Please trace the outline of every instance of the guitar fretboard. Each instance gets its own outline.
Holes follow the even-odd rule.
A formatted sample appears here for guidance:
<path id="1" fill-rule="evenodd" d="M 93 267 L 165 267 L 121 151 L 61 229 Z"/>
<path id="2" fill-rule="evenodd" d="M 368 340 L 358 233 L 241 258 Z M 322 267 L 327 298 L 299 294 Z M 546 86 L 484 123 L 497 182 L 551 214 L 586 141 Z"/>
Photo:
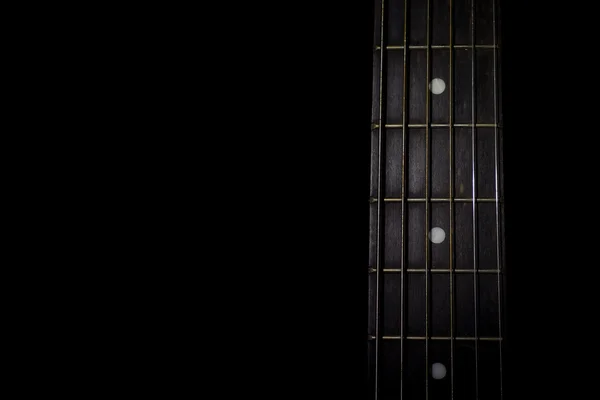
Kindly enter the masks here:
<path id="1" fill-rule="evenodd" d="M 414 400 L 427 399 L 502 400 L 503 308 L 503 258 L 502 121 L 500 83 L 500 26 L 498 0 L 376 0 L 373 73 L 370 260 L 369 271 L 369 398 L 377 400 L 397 399 Z"/>

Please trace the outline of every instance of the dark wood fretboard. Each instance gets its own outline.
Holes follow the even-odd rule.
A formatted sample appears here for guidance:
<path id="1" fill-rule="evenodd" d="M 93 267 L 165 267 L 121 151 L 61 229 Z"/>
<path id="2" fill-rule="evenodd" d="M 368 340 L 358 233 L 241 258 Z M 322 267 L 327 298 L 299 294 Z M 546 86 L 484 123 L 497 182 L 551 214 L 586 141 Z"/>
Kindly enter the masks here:
<path id="1" fill-rule="evenodd" d="M 503 374 L 504 267 L 502 125 L 500 82 L 500 9 L 498 0 L 377 0 L 374 40 L 372 126 L 370 262 L 369 267 L 369 398 L 380 400 L 396 399 L 413 400 L 427 399 L 502 400 Z"/>

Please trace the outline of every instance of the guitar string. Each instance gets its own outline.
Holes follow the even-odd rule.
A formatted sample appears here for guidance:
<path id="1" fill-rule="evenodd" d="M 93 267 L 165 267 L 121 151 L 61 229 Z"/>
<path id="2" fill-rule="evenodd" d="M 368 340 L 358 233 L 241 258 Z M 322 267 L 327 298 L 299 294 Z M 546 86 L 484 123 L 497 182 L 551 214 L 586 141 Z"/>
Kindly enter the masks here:
<path id="1" fill-rule="evenodd" d="M 430 11 L 431 1 L 427 0 L 426 23 L 426 74 L 425 89 L 426 93 L 425 128 L 425 339 L 425 390 L 425 400 L 429 400 L 429 337 L 430 333 L 429 320 L 429 311 L 430 303 L 429 299 L 430 293 L 429 287 L 430 249 L 429 237 L 430 223 L 429 206 L 430 208 L 429 197 L 429 189 L 430 181 L 429 177 L 430 171 L 429 165 L 430 161 L 430 103 L 430 92 L 429 88 L 430 76 Z"/>
<path id="2" fill-rule="evenodd" d="M 407 211 L 406 196 L 406 162 L 407 126 L 407 81 L 408 36 L 408 4 L 409 0 L 404 0 L 404 26 L 403 39 L 404 43 L 403 58 L 403 82 L 402 105 L 402 182 L 402 191 L 401 195 L 402 201 L 401 242 L 401 266 L 402 270 L 400 295 L 401 299 L 400 320 L 401 347 L 400 364 L 400 373 L 401 377 L 400 386 L 400 399 L 403 400 L 404 394 L 404 378 L 405 342 L 404 338 L 405 334 L 405 325 L 406 321 L 405 316 L 406 300 L 405 302 L 406 270 L 406 234 L 407 230 L 406 221 Z"/>
<path id="3" fill-rule="evenodd" d="M 497 270 L 498 270 L 497 280 L 498 298 L 498 336 L 503 338 L 502 325 L 502 292 L 501 283 L 502 277 L 501 273 L 502 265 L 500 239 L 501 241 L 500 231 L 499 178 L 499 155 L 498 130 L 497 126 L 498 122 L 498 118 L 497 75 L 498 75 L 497 68 L 498 36 L 497 35 L 497 15 L 496 10 L 497 4 L 496 0 L 492 0 L 493 38 L 494 47 L 493 52 L 493 60 L 494 98 L 494 130 L 495 176 L 495 182 L 496 240 Z M 499 361 L 500 399 L 503 400 L 503 361 L 502 340 L 499 343 Z"/>
<path id="4" fill-rule="evenodd" d="M 449 83 L 448 87 L 449 93 L 449 200 L 449 256 L 450 314 L 450 399 L 454 399 L 454 329 L 454 265 L 453 254 L 454 218 L 453 201 L 454 195 L 453 182 L 454 178 L 453 165 L 453 112 L 453 50 L 453 5 L 452 0 L 449 0 Z"/>
<path id="5" fill-rule="evenodd" d="M 478 338 L 478 289 L 478 276 L 477 272 L 478 268 L 477 251 L 477 207 L 476 200 L 477 196 L 476 163 L 477 158 L 476 139 L 476 107 L 475 64 L 476 56 L 475 41 L 476 37 L 475 32 L 475 1 L 471 0 L 471 13 L 470 17 L 471 29 L 471 104 L 472 130 L 472 150 L 471 154 L 472 168 L 472 214 L 473 264 L 473 279 L 474 313 L 474 337 Z M 479 400 L 479 363 L 478 340 L 474 340 L 475 371 L 475 399 Z"/>

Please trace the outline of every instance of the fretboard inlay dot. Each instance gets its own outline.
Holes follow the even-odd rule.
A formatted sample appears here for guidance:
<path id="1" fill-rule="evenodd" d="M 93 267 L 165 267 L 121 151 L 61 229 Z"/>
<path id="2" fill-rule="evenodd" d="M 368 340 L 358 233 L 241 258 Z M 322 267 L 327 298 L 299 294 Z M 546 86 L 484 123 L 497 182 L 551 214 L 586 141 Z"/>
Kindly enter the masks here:
<path id="1" fill-rule="evenodd" d="M 431 369 L 432 377 L 437 380 L 442 379 L 446 376 L 447 371 L 445 366 L 441 363 L 434 363 Z"/>
<path id="2" fill-rule="evenodd" d="M 434 227 L 431 231 L 429 236 L 431 241 L 435 244 L 439 244 L 443 242 L 445 240 L 446 234 L 444 230 L 442 228 L 438 227 Z"/>
<path id="3" fill-rule="evenodd" d="M 435 78 L 429 83 L 429 88 L 433 94 L 438 95 L 444 92 L 446 87 L 445 81 L 439 78 Z"/>

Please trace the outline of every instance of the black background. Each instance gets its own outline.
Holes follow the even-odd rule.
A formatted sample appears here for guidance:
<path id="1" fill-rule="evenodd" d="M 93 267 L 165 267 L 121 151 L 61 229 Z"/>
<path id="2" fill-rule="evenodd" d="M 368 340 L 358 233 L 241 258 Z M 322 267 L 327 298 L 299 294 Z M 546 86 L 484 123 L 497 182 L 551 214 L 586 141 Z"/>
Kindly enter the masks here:
<path id="1" fill-rule="evenodd" d="M 129 213 L 137 213 L 145 204 L 156 204 L 141 216 L 144 230 L 161 239 L 142 253 L 160 267 L 141 270 L 158 284 L 145 286 L 150 296 L 139 298 L 126 321 L 138 325 L 143 335 L 132 335 L 128 343 L 139 348 L 147 368 L 175 375 L 171 389 L 190 385 L 202 393 L 207 382 L 212 382 L 221 395 L 233 395 L 233 390 L 264 397 L 366 398 L 366 359 L 368 228 L 369 177 L 373 2 L 339 2 L 223 4 L 224 10 L 156 10 L 157 18 L 147 19 L 150 30 L 136 30 L 122 52 L 128 56 L 147 46 L 139 68 L 130 71 L 135 78 L 150 65 L 154 70 L 139 85 L 159 109 L 142 117 L 159 134 L 152 136 L 144 131 L 139 143 L 155 145 L 152 153 L 134 146 L 128 154 L 144 153 L 148 163 L 138 163 L 127 187 L 136 186 L 144 173 L 148 180 L 141 200 L 129 204 Z M 506 399 L 540 397 L 565 391 L 568 398 L 582 397 L 584 385 L 592 383 L 583 365 L 597 336 L 592 328 L 596 258 L 595 242 L 587 229 L 594 226 L 595 154 L 594 139 L 596 109 L 593 96 L 586 97 L 596 69 L 593 63 L 595 26 L 584 10 L 504 0 L 502 6 L 503 42 L 503 84 L 507 292 Z M 138 343 L 149 337 L 152 351 Z"/>
<path id="2" fill-rule="evenodd" d="M 13 348 L 33 352 L 20 360 L 47 378 L 52 371 L 61 375 L 41 383 L 17 367 L 12 370 L 28 380 L 24 388 L 82 391 L 130 393 L 165 391 L 163 397 L 195 392 L 199 395 L 365 399 L 366 383 L 367 265 L 370 126 L 373 3 L 341 1 L 322 2 L 248 2 L 164 3 L 83 9 L 31 6 L 22 14 L 37 30 L 18 20 L 10 40 L 24 37 L 17 60 L 24 76 L 12 78 L 14 84 L 29 83 L 20 93 L 40 109 L 32 110 L 11 99 L 24 113 L 20 120 L 43 125 L 13 136 L 25 139 L 27 152 L 38 144 L 41 163 L 22 184 L 36 189 L 16 217 L 33 216 L 34 222 L 20 224 L 43 244 L 26 243 L 22 255 L 39 255 L 43 260 L 11 269 L 26 273 L 25 286 L 37 277 L 43 290 L 20 315 L 35 326 L 21 325 L 26 343 Z M 596 93 L 597 13 L 579 4 L 503 0 L 503 104 L 508 291 L 505 399 L 546 397 L 583 398 L 598 380 L 587 363 L 596 361 L 598 246 L 595 237 L 597 206 L 597 108 Z M 12 166 L 17 170 L 30 161 L 21 155 Z M 19 303 L 30 294 L 21 290 L 10 300 Z"/>

